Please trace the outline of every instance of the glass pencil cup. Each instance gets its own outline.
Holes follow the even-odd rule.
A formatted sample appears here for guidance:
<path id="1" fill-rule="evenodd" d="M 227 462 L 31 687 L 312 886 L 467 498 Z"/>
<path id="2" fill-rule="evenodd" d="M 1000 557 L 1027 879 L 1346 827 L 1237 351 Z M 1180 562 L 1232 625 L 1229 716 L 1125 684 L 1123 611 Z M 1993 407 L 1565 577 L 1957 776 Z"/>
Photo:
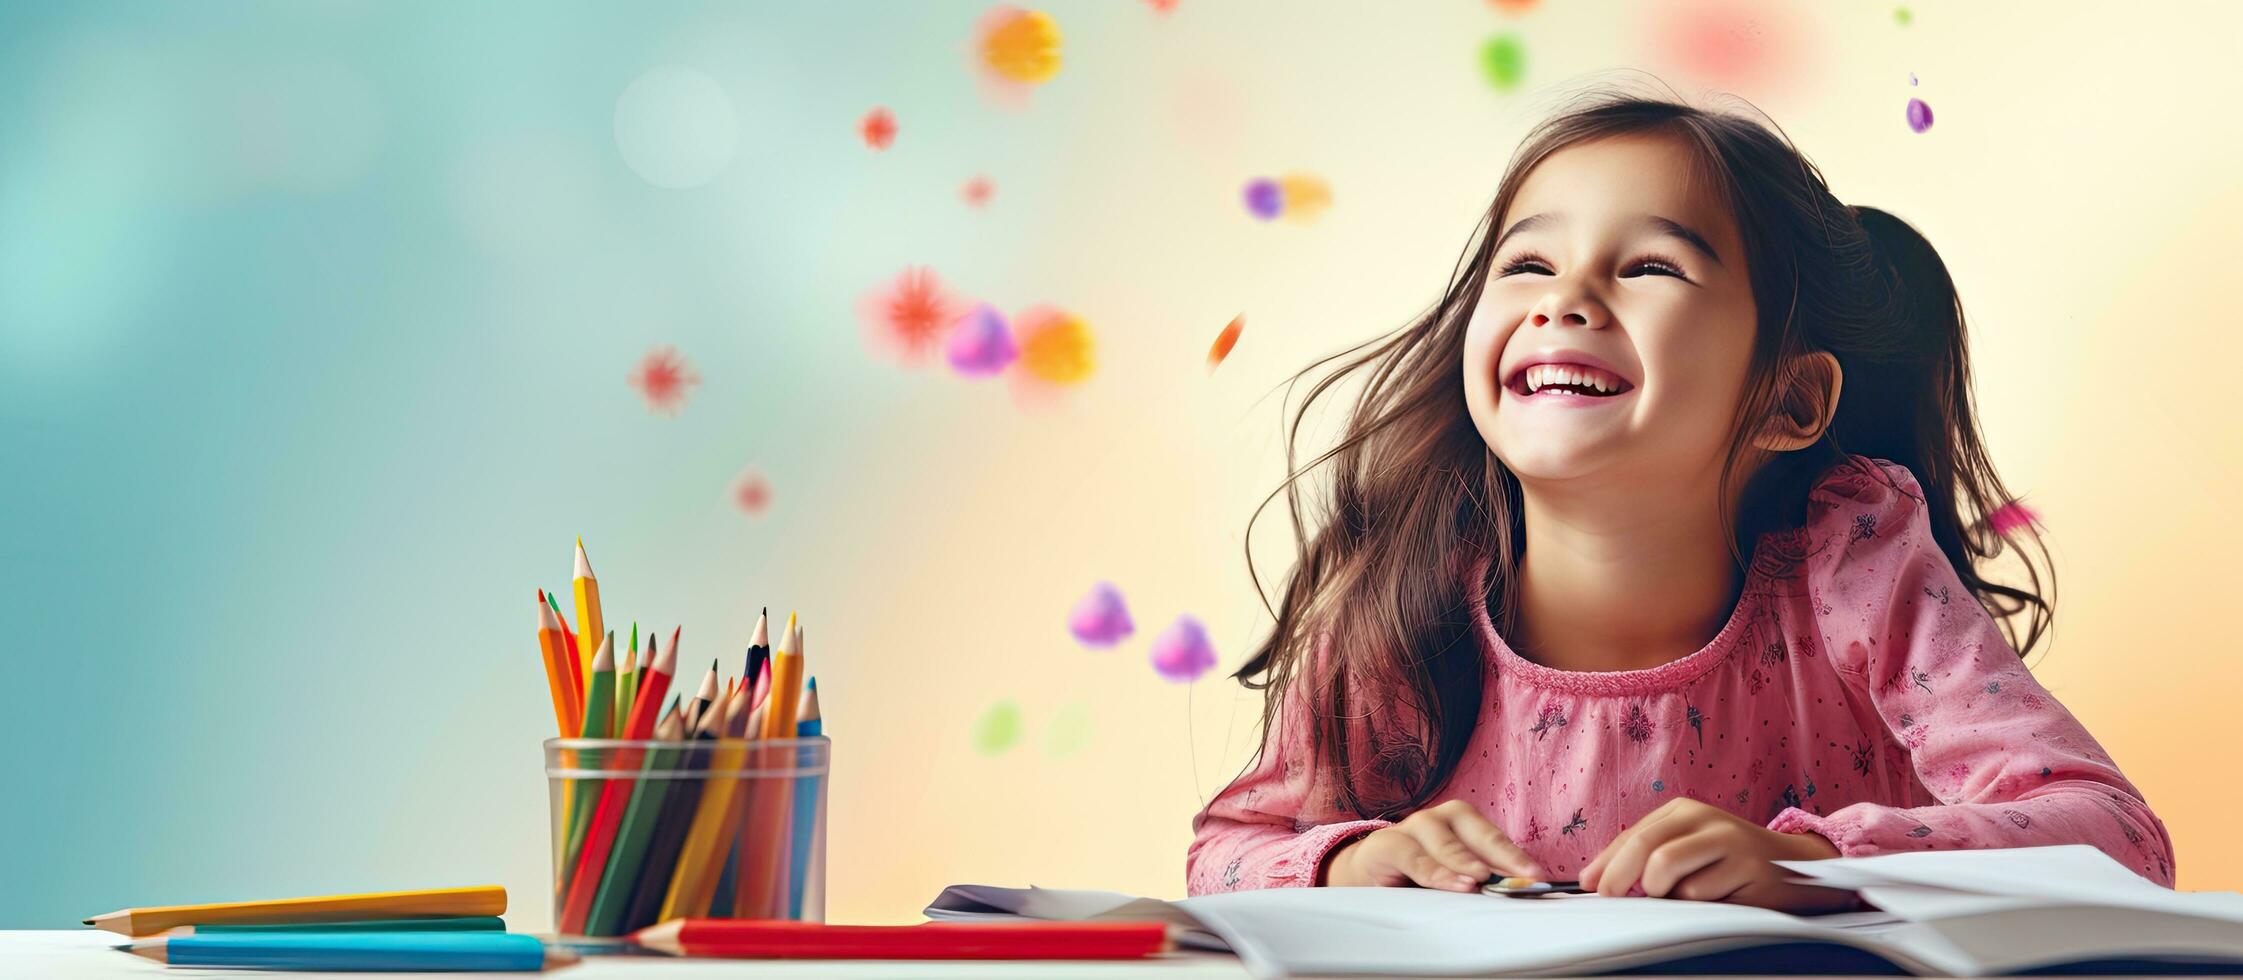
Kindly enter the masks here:
<path id="1" fill-rule="evenodd" d="M 830 740 L 822 735 L 789 739 L 646 741 L 554 738 L 544 742 L 551 811 L 554 933 L 562 937 L 614 937 L 674 918 L 736 918 L 823 921 L 826 803 Z"/>

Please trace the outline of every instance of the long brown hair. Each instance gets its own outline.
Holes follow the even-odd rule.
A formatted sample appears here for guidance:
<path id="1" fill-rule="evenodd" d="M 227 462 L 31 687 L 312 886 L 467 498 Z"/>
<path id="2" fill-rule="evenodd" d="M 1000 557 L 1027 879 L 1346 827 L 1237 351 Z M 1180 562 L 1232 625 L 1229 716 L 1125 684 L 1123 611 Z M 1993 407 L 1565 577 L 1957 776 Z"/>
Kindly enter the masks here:
<path id="1" fill-rule="evenodd" d="M 1460 366 L 1466 326 L 1488 278 L 1497 222 L 1534 166 L 1563 147 L 1605 137 L 1650 134 L 1677 140 L 1734 216 L 1746 251 L 1758 321 L 1745 392 L 1736 412 L 1718 499 L 1727 500 L 1761 426 L 1800 389 L 1783 368 L 1810 351 L 1833 354 L 1845 379 L 1834 419 L 1814 445 L 1777 456 L 1747 476 L 1736 515 L 1723 514 L 1733 558 L 1742 569 L 1761 533 L 1802 523 L 1808 490 L 1824 472 L 1855 454 L 1904 464 L 1921 483 L 1935 539 L 1969 589 L 2001 622 L 2019 656 L 2036 644 L 2053 618 L 2053 600 L 2041 597 L 2041 570 L 2026 562 L 2031 586 L 2017 589 L 1982 579 L 1978 564 L 2029 540 L 2047 564 L 2047 547 L 2029 524 L 1996 532 L 1989 518 L 2010 499 L 1986 454 L 1972 406 L 1964 320 L 1953 283 L 1937 252 L 1911 225 L 1885 212 L 1838 202 L 1817 169 L 1775 128 L 1744 116 L 1614 91 L 1594 91 L 1532 129 L 1513 158 L 1437 303 L 1399 330 L 1309 364 L 1287 387 L 1329 366 L 1308 388 L 1286 431 L 1288 477 L 1256 510 L 1247 527 L 1248 565 L 1259 592 L 1251 545 L 1252 526 L 1281 492 L 1288 503 L 1297 551 L 1270 633 L 1234 677 L 1265 692 L 1264 727 L 1277 726 L 1281 698 L 1307 698 L 1317 765 L 1340 805 L 1362 816 L 1396 817 L 1426 804 L 1454 774 L 1481 710 L 1486 664 L 1472 625 L 1483 604 L 1500 634 L 1517 621 L 1517 565 L 1524 547 L 1518 480 L 1486 445 L 1466 410 Z M 1296 453 L 1303 423 L 1320 396 L 1358 374 L 1361 382 L 1338 443 L 1301 466 Z M 1303 480 L 1322 472 L 1315 510 L 1303 506 Z M 2022 644 L 2010 617 L 2028 608 L 2033 616 Z M 1466 571 L 1485 558 L 1486 580 L 1465 584 Z"/>

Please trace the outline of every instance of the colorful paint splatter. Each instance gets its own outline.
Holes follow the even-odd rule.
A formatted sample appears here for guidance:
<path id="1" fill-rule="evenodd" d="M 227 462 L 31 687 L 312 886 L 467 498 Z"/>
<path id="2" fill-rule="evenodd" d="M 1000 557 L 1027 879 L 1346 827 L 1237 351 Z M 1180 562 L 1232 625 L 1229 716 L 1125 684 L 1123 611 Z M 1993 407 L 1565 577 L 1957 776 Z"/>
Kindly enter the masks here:
<path id="1" fill-rule="evenodd" d="M 895 280 L 866 292 L 859 300 L 858 313 L 870 344 L 877 350 L 887 352 L 908 365 L 918 364 L 932 355 L 951 326 L 970 310 L 965 301 L 946 287 L 932 269 L 918 267 L 905 269 Z"/>
<path id="2" fill-rule="evenodd" d="M 980 304 L 954 325 L 946 345 L 946 359 L 956 373 L 971 378 L 985 378 L 999 374 L 1018 357 L 1018 351 L 1004 316 L 991 305 Z"/>
<path id="3" fill-rule="evenodd" d="M 1514 32 L 1503 32 L 1489 38 L 1481 47 L 1479 54 L 1479 64 L 1483 76 L 1489 85 L 1499 92 L 1511 92 L 1520 86 L 1526 72 L 1524 45 L 1520 37 Z"/>
<path id="4" fill-rule="evenodd" d="M 1111 583 L 1101 581 L 1073 607 L 1069 620 L 1069 629 L 1078 641 L 1087 646 L 1099 648 L 1111 647 L 1134 633 L 1134 626 L 1121 593 Z"/>
<path id="5" fill-rule="evenodd" d="M 1095 343 L 1088 326 L 1081 318 L 1051 307 L 1037 307 L 1023 312 L 1015 318 L 1016 340 L 1019 346 L 1019 358 L 1010 376 L 1016 398 L 1023 404 L 1035 404 L 1047 400 L 1060 389 L 1076 386 L 1089 378 L 1095 369 Z"/>
<path id="6" fill-rule="evenodd" d="M 1009 699 L 999 701 L 986 710 L 973 728 L 972 741 L 977 751 L 985 755 L 997 755 L 1011 748 L 1019 739 L 1021 727 L 1021 715 L 1018 705 Z"/>
<path id="7" fill-rule="evenodd" d="M 1047 14 L 1004 5 L 991 7 L 975 24 L 971 48 L 984 95 L 999 103 L 1016 106 L 1024 104 L 1027 93 L 1035 86 L 1049 81 L 1061 69 L 1061 36 L 1055 21 Z"/>
<path id="8" fill-rule="evenodd" d="M 648 351 L 627 377 L 627 382 L 638 391 L 650 409 L 674 417 L 681 411 L 691 389 L 702 380 L 674 348 L 663 346 Z"/>
<path id="9" fill-rule="evenodd" d="M 891 111 L 884 107 L 875 107 L 864 115 L 859 124 L 859 133 L 865 144 L 873 150 L 884 150 L 893 144 L 897 131 L 896 119 Z"/>
<path id="10" fill-rule="evenodd" d="M 1256 218 L 1267 221 L 1276 218 L 1283 210 L 1283 197 L 1281 189 L 1276 181 L 1268 178 L 1258 178 L 1248 181 L 1241 192 L 1247 210 Z"/>
<path id="11" fill-rule="evenodd" d="M 1988 518 L 1988 522 L 1996 533 L 2006 535 L 2028 527 L 2040 528 L 2039 515 L 2020 501 L 2010 501 L 1995 510 Z"/>
<path id="12" fill-rule="evenodd" d="M 1088 703 L 1079 701 L 1064 706 L 1057 711 L 1045 728 L 1043 741 L 1046 753 L 1052 758 L 1061 759 L 1075 755 L 1087 747 L 1092 737 L 1091 709 Z"/>
<path id="13" fill-rule="evenodd" d="M 969 207 L 978 208 L 985 207 L 993 196 L 995 188 L 992 180 L 986 176 L 978 175 L 965 182 L 961 189 L 961 198 Z"/>
<path id="14" fill-rule="evenodd" d="M 1240 337 L 1243 327 L 1243 314 L 1239 314 L 1223 328 L 1212 345 L 1208 354 L 1208 367 L 1211 371 L 1225 360 Z"/>
<path id="15" fill-rule="evenodd" d="M 732 491 L 732 498 L 736 507 L 750 516 L 759 517 L 768 511 L 771 503 L 772 492 L 766 476 L 751 468 L 736 481 Z"/>
<path id="16" fill-rule="evenodd" d="M 1933 114 L 1927 103 L 1919 98 L 1911 98 L 1907 104 L 1906 111 L 1907 123 L 1912 131 L 1919 134 L 1927 131 L 1933 125 Z"/>
<path id="17" fill-rule="evenodd" d="M 1155 638 L 1151 646 L 1150 661 L 1156 672 L 1164 678 L 1173 682 L 1192 682 L 1215 665 L 1217 657 L 1204 627 L 1195 617 L 1181 614 L 1174 623 Z"/>

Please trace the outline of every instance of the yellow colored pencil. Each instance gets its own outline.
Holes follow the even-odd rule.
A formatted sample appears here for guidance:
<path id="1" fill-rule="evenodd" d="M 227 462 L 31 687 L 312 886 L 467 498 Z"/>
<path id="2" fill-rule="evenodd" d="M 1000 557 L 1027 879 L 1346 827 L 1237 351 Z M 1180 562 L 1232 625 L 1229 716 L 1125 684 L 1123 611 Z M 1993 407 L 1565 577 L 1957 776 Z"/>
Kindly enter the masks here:
<path id="1" fill-rule="evenodd" d="M 738 781 L 736 774 L 744 760 L 747 742 L 733 732 L 744 727 L 747 714 L 745 686 L 705 713 L 704 724 L 716 722 L 720 736 L 709 763 L 710 772 L 672 876 L 670 888 L 657 921 L 704 916 L 711 903 L 724 855 L 721 845 L 731 842 L 726 820 L 735 816 L 733 809 Z"/>
<path id="2" fill-rule="evenodd" d="M 578 654 L 587 688 L 590 684 L 591 662 L 605 632 L 599 594 L 599 588 L 580 537 L 576 544 L 572 585 L 577 616 L 575 627 L 578 638 Z"/>
<path id="3" fill-rule="evenodd" d="M 87 925 L 128 936 L 150 936 L 182 925 L 274 924 L 359 921 L 384 918 L 503 915 L 508 901 L 503 886 L 486 885 L 469 887 L 338 895 L 259 901 L 170 906 L 126 909 L 82 920 Z"/>

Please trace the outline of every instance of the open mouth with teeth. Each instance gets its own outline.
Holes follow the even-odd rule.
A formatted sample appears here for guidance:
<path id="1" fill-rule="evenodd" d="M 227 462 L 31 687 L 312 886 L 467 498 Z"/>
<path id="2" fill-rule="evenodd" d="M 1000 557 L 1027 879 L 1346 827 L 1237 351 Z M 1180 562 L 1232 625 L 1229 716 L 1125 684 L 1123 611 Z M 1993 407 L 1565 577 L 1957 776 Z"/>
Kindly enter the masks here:
<path id="1" fill-rule="evenodd" d="M 1605 371 L 1577 364 L 1536 364 L 1516 373 L 1505 387 L 1524 398 L 1542 395 L 1569 395 L 1592 398 L 1609 398 L 1632 391 L 1634 386 L 1624 379 Z"/>

